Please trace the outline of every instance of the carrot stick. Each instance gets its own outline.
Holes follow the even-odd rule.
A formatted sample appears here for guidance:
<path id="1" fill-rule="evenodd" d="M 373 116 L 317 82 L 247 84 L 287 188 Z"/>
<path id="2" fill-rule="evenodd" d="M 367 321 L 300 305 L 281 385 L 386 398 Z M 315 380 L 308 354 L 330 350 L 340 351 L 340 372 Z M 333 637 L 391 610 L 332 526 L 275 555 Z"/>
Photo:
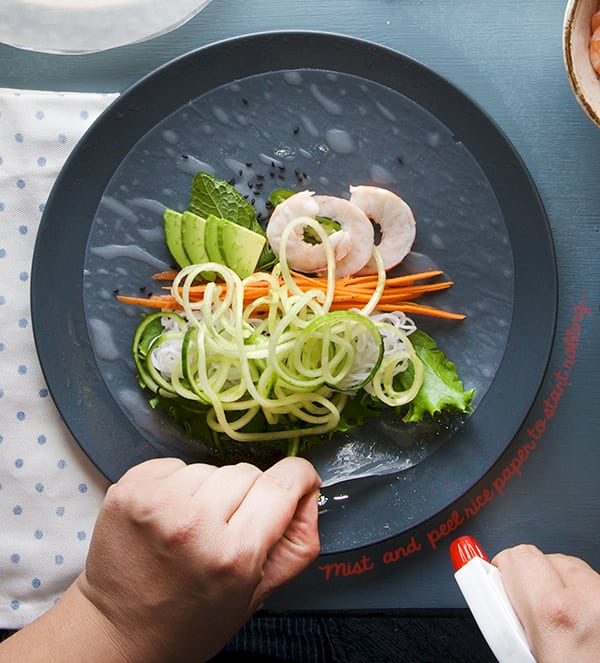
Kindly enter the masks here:
<path id="1" fill-rule="evenodd" d="M 153 295 L 149 297 L 138 297 L 117 295 L 117 299 L 123 303 L 167 310 L 175 310 L 180 308 L 176 301 L 172 296 L 166 295 L 161 296 Z"/>
<path id="2" fill-rule="evenodd" d="M 158 273 L 154 274 L 151 278 L 154 280 L 170 280 L 170 281 L 174 280 L 177 274 L 177 270 L 168 270 Z"/>
<path id="3" fill-rule="evenodd" d="M 440 318 L 458 320 L 465 320 L 465 315 L 446 311 L 434 307 L 418 304 L 411 302 L 399 302 L 393 305 L 385 304 L 377 306 L 377 310 L 384 312 L 402 311 L 406 313 L 412 313 L 425 315 Z M 333 303 L 330 310 L 345 310 L 351 307 L 344 304 L 337 303 Z"/>
<path id="4" fill-rule="evenodd" d="M 451 287 L 454 283 L 450 281 L 434 283 L 415 285 L 417 284 L 408 284 L 404 286 L 400 286 L 386 282 L 386 290 L 394 294 L 402 292 L 408 292 L 423 293 L 441 290 Z M 338 283 L 335 288 L 335 293 L 346 293 L 353 296 L 364 296 L 367 300 L 372 295 L 374 288 L 356 287 L 350 283 Z M 297 285 L 302 289 L 308 289 L 312 288 L 322 290 L 327 289 L 327 281 L 298 280 Z M 245 293 L 258 293 L 265 294 L 268 290 L 268 282 L 265 281 L 263 285 L 259 282 L 255 282 L 245 287 Z M 207 284 L 203 283 L 189 287 L 189 292 L 203 294 Z M 162 288 L 170 290 L 170 286 Z"/>
<path id="5" fill-rule="evenodd" d="M 439 270 L 431 270 L 429 271 L 393 277 L 387 277 L 386 284 L 397 285 L 411 283 L 417 280 L 423 280 L 443 275 L 443 271 Z M 337 280 L 345 285 L 350 284 L 376 284 L 378 279 L 378 274 L 355 276 L 347 276 Z M 295 281 L 298 282 L 303 280 L 315 283 L 321 282 L 327 284 L 327 278 L 318 276 L 309 276 L 296 272 L 292 272 Z"/>
<path id="6" fill-rule="evenodd" d="M 430 271 L 387 278 L 376 309 L 383 311 L 391 311 L 398 310 L 443 318 L 460 320 L 464 319 L 464 315 L 447 312 L 434 307 L 418 304 L 413 301 L 428 293 L 444 290 L 452 286 L 453 281 L 422 282 L 443 275 L 441 270 Z M 378 276 L 373 274 L 361 276 L 346 276 L 336 281 L 333 298 L 332 310 L 342 310 L 350 308 L 360 308 L 369 302 L 378 283 Z M 118 295 L 117 299 L 125 303 L 169 310 L 175 310 L 181 308 L 172 295 L 144 297 L 130 297 Z M 292 272 L 293 278 L 300 289 L 304 291 L 315 289 L 324 292 L 328 289 L 328 278 L 319 276 L 308 276 L 304 274 Z M 244 288 L 244 304 L 247 305 L 256 300 L 269 294 L 269 281 L 254 281 Z M 190 301 L 202 301 L 208 283 L 199 283 L 188 289 Z M 153 275 L 156 280 L 173 280 L 178 272 L 166 271 Z M 163 285 L 162 289 L 170 291 L 170 287 Z M 263 306 L 256 310 L 265 310 Z M 226 293 L 222 292 L 221 297 Z"/>

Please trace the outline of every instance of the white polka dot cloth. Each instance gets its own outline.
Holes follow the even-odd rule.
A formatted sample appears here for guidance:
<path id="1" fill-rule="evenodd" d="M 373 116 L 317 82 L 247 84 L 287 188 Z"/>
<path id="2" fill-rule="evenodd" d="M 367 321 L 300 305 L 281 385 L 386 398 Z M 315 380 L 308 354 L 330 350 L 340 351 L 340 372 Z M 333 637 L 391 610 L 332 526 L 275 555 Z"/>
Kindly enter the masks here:
<path id="1" fill-rule="evenodd" d="M 82 453 L 64 425 L 48 393 L 34 348 L 29 299 L 29 281 L 35 238 L 46 198 L 64 161 L 84 132 L 116 95 L 0 90 L 0 628 L 23 627 L 50 607 L 82 569 L 95 519 L 108 483 Z"/>

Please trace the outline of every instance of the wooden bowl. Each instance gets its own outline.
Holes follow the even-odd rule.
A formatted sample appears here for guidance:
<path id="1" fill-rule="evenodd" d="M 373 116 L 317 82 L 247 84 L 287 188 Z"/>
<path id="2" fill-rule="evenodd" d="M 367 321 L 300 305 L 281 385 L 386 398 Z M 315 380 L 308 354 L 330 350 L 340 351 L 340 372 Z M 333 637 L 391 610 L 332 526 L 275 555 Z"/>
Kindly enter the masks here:
<path id="1" fill-rule="evenodd" d="M 569 0 L 565 12 L 563 28 L 563 54 L 567 73 L 569 81 L 577 100 L 590 119 L 600 128 L 600 78 L 593 69 L 589 56 L 589 42 L 591 35 L 591 18 L 594 12 L 598 10 L 600 4 L 599 0 Z"/>

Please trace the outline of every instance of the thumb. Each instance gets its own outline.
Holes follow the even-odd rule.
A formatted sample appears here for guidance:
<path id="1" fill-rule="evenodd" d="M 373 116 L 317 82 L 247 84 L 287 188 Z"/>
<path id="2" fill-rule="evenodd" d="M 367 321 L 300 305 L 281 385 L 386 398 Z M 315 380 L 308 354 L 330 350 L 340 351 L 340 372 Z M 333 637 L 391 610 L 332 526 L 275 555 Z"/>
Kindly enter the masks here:
<path id="1" fill-rule="evenodd" d="M 255 607 L 274 591 L 288 582 L 305 570 L 318 556 L 320 551 L 320 543 L 318 529 L 318 503 L 319 491 L 318 489 L 301 498 L 293 518 L 280 540 L 273 546 L 268 555 L 263 568 L 263 577 L 255 592 Z"/>

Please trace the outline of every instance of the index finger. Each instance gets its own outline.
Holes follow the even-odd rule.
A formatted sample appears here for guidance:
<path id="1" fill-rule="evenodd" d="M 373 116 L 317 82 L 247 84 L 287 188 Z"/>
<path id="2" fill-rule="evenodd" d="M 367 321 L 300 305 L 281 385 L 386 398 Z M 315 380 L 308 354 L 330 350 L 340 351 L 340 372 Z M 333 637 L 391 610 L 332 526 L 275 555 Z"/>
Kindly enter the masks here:
<path id="1" fill-rule="evenodd" d="M 128 481 L 138 481 L 149 482 L 167 477 L 181 468 L 185 467 L 185 462 L 179 458 L 171 457 L 160 457 L 141 462 L 127 470 L 118 482 Z"/>
<path id="2" fill-rule="evenodd" d="M 282 537 L 292 520 L 302 498 L 318 489 L 321 484 L 321 480 L 313 466 L 307 460 L 297 457 L 289 457 L 280 461 L 261 474 L 251 487 L 246 496 L 229 520 L 229 525 L 245 536 L 252 532 L 264 545 L 267 551 Z"/>

